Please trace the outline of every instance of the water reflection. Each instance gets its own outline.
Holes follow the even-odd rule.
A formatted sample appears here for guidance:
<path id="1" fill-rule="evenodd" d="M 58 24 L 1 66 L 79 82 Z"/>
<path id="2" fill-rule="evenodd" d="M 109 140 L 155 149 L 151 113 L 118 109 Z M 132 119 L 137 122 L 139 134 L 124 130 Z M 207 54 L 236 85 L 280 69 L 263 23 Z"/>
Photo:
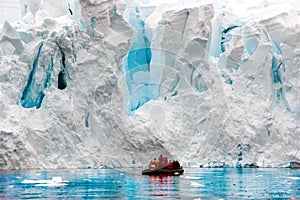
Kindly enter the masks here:
<path id="1" fill-rule="evenodd" d="M 112 169 L 94 170 L 79 170 L 71 171 L 67 170 L 43 171 L 0 172 L 0 200 L 28 199 L 198 199 L 285 199 L 300 199 L 300 170 L 282 169 L 201 169 L 186 169 L 184 176 L 141 176 L 141 170 L 135 169 L 124 169 L 116 170 Z M 21 183 L 25 180 L 48 180 L 59 175 L 64 180 L 69 180 L 68 185 L 59 187 L 44 187 Z"/>
<path id="2" fill-rule="evenodd" d="M 151 187 L 150 196 L 177 196 L 178 190 L 178 181 L 177 179 L 177 183 L 175 179 L 178 177 L 168 176 L 149 176 L 149 183 Z"/>
<path id="3" fill-rule="evenodd" d="M 195 170 L 182 177 L 190 182 L 189 186 L 195 188 L 185 188 L 185 194 L 189 195 L 189 197 L 196 197 L 206 199 L 219 199 L 217 198 L 227 199 L 283 199 L 295 198 L 299 199 L 300 195 L 300 183 L 299 170 L 281 169 L 229 169 L 207 169 Z"/>

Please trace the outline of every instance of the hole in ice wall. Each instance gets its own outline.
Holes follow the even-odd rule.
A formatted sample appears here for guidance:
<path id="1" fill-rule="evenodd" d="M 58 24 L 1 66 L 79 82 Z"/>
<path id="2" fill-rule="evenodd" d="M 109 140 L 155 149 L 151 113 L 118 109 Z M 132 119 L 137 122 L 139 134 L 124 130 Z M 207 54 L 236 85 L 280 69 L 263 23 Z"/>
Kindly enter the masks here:
<path id="1" fill-rule="evenodd" d="M 63 90 L 67 87 L 66 70 L 65 72 L 66 66 L 66 62 L 65 55 L 64 51 L 60 48 L 62 57 L 61 63 L 62 65 L 62 70 L 59 72 L 58 77 L 58 89 Z"/>
<path id="2" fill-rule="evenodd" d="M 60 72 L 58 76 L 58 89 L 63 90 L 67 87 L 66 74 L 64 70 L 60 71 Z"/>

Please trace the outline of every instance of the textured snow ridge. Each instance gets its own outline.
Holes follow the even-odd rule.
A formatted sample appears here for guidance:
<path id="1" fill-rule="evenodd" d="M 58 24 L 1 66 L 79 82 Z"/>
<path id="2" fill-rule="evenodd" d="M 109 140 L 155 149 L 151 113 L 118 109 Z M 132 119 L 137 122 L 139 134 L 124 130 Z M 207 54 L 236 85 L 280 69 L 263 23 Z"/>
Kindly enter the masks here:
<path id="1" fill-rule="evenodd" d="M 300 31 L 299 15 L 300 7 L 298 1 L 259 1 L 248 5 L 242 0 L 218 2 L 212 1 L 167 1 L 127 0 L 123 2 L 108 0 L 77 0 L 33 1 L 23 0 L 21 6 L 24 17 L 17 23 L 5 22 L 1 30 L 0 51 L 0 170 L 42 168 L 132 167 L 145 166 L 150 159 L 162 153 L 172 159 L 178 159 L 185 166 L 225 166 L 240 167 L 252 164 L 264 167 L 279 167 L 288 165 L 290 161 L 300 161 L 300 65 L 299 61 Z"/>

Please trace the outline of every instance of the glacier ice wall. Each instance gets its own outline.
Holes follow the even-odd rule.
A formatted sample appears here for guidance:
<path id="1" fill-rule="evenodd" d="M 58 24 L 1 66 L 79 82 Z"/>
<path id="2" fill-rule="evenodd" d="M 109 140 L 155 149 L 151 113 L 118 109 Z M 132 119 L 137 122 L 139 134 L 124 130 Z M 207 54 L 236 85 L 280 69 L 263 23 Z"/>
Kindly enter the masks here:
<path id="1" fill-rule="evenodd" d="M 260 166 L 286 166 L 291 161 L 299 161 L 300 113 L 300 76 L 299 57 L 300 33 L 299 16 L 300 6 L 297 1 L 259 1 L 248 3 L 239 0 L 219 2 L 213 1 L 150 1 L 127 0 L 123 1 L 82 0 L 62 1 L 24 1 L 20 3 L 24 17 L 17 23 L 5 22 L 1 30 L 0 50 L 0 169 L 56 168 L 145 166 L 150 158 L 162 153 L 173 159 L 178 159 L 186 166 L 212 165 L 241 166 L 254 163 Z"/>

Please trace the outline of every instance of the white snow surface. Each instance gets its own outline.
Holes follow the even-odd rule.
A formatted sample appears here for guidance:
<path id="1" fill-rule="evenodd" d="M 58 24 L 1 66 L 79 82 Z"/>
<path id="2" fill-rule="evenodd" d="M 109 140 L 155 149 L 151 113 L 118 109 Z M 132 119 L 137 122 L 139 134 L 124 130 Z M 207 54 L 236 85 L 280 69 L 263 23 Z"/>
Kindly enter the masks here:
<path id="1" fill-rule="evenodd" d="M 258 0 L 249 2 L 244 0 L 210 1 L 183 1 L 113 0 L 30 0 L 23 0 L 20 7 L 27 5 L 23 18 L 16 23 L 4 22 L 1 29 L 0 48 L 0 170 L 23 169 L 32 169 L 124 167 L 146 167 L 151 159 L 161 154 L 180 161 L 185 166 L 243 166 L 247 164 L 255 164 L 261 167 L 280 167 L 289 165 L 290 161 L 300 161 L 300 137 L 300 5 L 299 1 Z M 126 66 L 130 49 L 135 46 L 134 38 L 135 28 L 129 24 L 133 18 L 145 27 L 139 33 L 149 40 L 152 56 L 147 71 L 135 69 L 132 79 L 128 78 Z M 128 111 L 131 97 L 141 98 L 140 90 L 157 94 L 156 98 L 150 99 L 129 115 Z M 128 83 L 133 84 L 130 92 Z"/>

